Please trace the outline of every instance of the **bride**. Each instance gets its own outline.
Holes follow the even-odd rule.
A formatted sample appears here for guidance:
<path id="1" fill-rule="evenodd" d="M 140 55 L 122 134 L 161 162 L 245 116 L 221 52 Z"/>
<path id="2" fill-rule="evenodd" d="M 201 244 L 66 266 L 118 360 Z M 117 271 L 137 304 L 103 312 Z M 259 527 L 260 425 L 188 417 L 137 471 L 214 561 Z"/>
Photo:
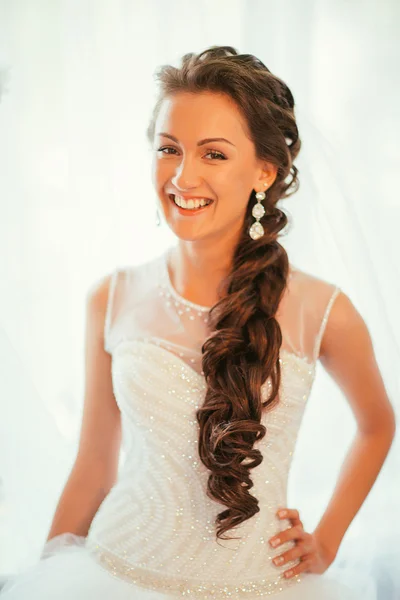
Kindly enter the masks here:
<path id="1" fill-rule="evenodd" d="M 40 562 L 9 580 L 0 595 L 3 600 L 26 599 L 119 599 L 160 600 L 186 595 L 192 598 L 252 598 L 273 594 L 284 600 L 358 600 L 358 591 L 327 575 L 346 532 L 378 476 L 394 437 L 394 416 L 375 359 L 370 336 L 361 315 L 339 287 L 296 268 L 278 239 L 288 220 L 278 203 L 298 189 L 298 171 L 294 163 L 301 147 L 292 94 L 286 84 L 251 54 L 238 54 L 234 48 L 214 46 L 197 55 L 185 54 L 180 67 L 164 66 L 159 73 L 161 90 L 147 134 L 154 151 L 153 179 L 162 215 L 178 239 L 177 246 L 141 266 L 117 268 L 89 290 L 87 306 L 85 403 L 78 452 L 57 508 Z M 295 444 L 319 359 L 344 391 L 357 421 L 357 435 L 325 513 L 313 531 L 305 531 L 298 509 L 286 505 L 287 481 Z M 127 456 L 122 470 L 118 473 L 121 443 Z"/>

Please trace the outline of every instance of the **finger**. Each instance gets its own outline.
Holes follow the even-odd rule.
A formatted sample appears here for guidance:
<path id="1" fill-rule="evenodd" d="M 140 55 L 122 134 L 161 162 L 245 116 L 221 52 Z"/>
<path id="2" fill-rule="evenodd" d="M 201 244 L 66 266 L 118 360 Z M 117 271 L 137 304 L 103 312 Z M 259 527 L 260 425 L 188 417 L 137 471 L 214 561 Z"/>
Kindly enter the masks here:
<path id="1" fill-rule="evenodd" d="M 299 511 L 296 509 L 291 509 L 283 508 L 283 509 L 278 510 L 277 515 L 279 519 L 286 519 L 291 521 L 293 525 L 298 525 L 303 526 L 303 524 L 300 518 Z"/>
<path id="2" fill-rule="evenodd" d="M 304 527 L 302 521 L 299 519 L 294 519 L 293 518 L 292 523 L 294 526 L 298 526 L 304 529 Z"/>
<path id="3" fill-rule="evenodd" d="M 308 553 L 305 547 L 301 542 L 293 548 L 272 559 L 275 566 L 280 566 L 284 565 L 288 562 L 297 559 L 302 560 Z"/>
<path id="4" fill-rule="evenodd" d="M 299 513 L 297 509 L 290 509 L 285 507 L 280 509 L 276 512 L 279 518 L 291 519 L 300 519 L 300 517 Z"/>
<path id="5" fill-rule="evenodd" d="M 282 531 L 278 534 L 269 539 L 269 542 L 272 547 L 275 548 L 288 541 L 293 540 L 303 540 L 306 534 L 301 526 L 294 526 Z"/>
<path id="6" fill-rule="evenodd" d="M 302 557 L 301 562 L 283 573 L 283 577 L 286 579 L 292 578 L 304 572 L 311 572 L 312 565 L 313 559 L 311 555 L 306 555 Z"/>

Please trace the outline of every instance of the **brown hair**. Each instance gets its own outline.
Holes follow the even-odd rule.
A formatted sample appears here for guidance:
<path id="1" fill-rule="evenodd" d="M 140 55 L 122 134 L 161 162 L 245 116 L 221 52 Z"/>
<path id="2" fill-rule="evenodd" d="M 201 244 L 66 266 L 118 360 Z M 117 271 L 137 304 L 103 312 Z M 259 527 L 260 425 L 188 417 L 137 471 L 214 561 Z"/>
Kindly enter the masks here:
<path id="1" fill-rule="evenodd" d="M 278 201 L 296 192 L 299 186 L 297 176 L 298 170 L 293 164 L 301 146 L 294 114 L 294 99 L 287 85 L 272 73 L 259 59 L 249 54 L 240 54 L 231 46 L 212 46 L 197 55 L 190 53 L 183 56 L 181 66 L 164 65 L 156 73 L 161 89 L 147 132 L 148 140 L 153 141 L 156 118 L 164 98 L 179 92 L 197 93 L 206 92 L 224 93 L 235 101 L 245 119 L 258 158 L 276 165 L 277 175 L 263 202 L 266 211 L 261 220 L 265 234 L 255 241 L 249 235 L 249 229 L 254 220 L 252 209 L 255 203 L 255 190 L 251 191 L 240 239 L 235 249 L 230 272 L 223 282 L 225 293 L 210 310 L 209 321 L 213 333 L 202 346 L 202 365 L 207 387 L 203 406 L 197 410 L 196 417 L 200 428 L 198 446 L 200 460 L 210 471 L 207 487 L 208 496 L 228 507 L 216 517 L 217 539 L 232 539 L 221 535 L 259 512 L 258 500 L 248 492 L 253 485 L 249 471 L 263 461 L 262 453 L 252 445 L 266 435 L 266 428 L 261 422 L 262 409 L 272 409 L 278 401 L 281 376 L 279 352 L 282 342 L 281 328 L 275 316 L 286 287 L 289 273 L 289 261 L 286 251 L 277 240 L 279 232 L 289 223 L 286 214 L 276 206 Z M 261 385 L 271 377 L 271 393 L 264 402 L 261 396 Z"/>

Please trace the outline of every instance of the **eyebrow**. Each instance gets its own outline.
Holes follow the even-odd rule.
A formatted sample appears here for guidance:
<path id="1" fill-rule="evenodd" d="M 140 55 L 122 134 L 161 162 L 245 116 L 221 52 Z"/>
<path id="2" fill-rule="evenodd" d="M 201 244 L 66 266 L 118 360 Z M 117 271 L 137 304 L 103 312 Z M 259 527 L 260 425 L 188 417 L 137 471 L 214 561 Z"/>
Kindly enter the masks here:
<path id="1" fill-rule="evenodd" d="M 211 142 L 220 141 L 225 142 L 233 146 L 234 146 L 234 144 L 225 138 L 221 137 L 218 137 L 214 138 L 206 138 L 202 140 L 201 140 L 197 143 L 197 147 Z M 157 134 L 157 135 L 166 137 L 176 142 L 177 143 L 179 143 L 178 139 L 174 136 L 170 134 L 163 132 L 161 132 Z"/>

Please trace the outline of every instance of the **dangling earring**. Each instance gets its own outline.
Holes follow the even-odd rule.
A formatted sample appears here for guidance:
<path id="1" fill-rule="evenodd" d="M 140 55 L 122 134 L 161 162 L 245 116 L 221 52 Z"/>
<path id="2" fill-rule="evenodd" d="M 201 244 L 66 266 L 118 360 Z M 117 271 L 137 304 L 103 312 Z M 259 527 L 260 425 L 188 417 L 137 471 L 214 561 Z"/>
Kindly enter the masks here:
<path id="1" fill-rule="evenodd" d="M 157 227 L 160 226 L 161 223 L 160 216 L 158 208 L 156 208 L 156 225 Z"/>
<path id="2" fill-rule="evenodd" d="M 265 213 L 265 209 L 261 202 L 266 196 L 265 192 L 256 192 L 257 203 L 253 206 L 252 213 L 256 220 L 251 226 L 249 232 L 250 237 L 254 240 L 258 239 L 264 235 L 264 229 L 262 225 L 259 221 L 263 217 Z M 263 184 L 266 186 L 268 185 L 265 183 Z"/>

